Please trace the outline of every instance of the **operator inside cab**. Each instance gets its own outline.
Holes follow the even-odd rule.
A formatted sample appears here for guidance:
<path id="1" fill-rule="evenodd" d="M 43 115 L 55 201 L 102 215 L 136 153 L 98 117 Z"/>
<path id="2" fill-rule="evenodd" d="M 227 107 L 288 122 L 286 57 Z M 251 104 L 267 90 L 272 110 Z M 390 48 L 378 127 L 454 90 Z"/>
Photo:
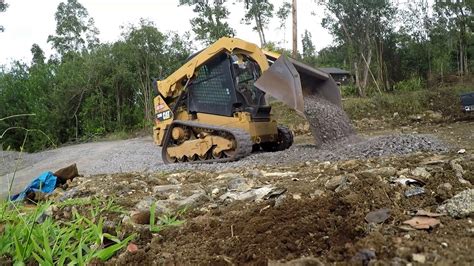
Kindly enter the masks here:
<path id="1" fill-rule="evenodd" d="M 257 64 L 249 60 L 241 60 L 238 56 L 232 55 L 232 62 L 233 70 L 235 78 L 236 90 L 241 95 L 245 102 L 248 106 L 258 106 L 265 105 L 265 93 L 254 86 L 254 82 L 260 77 L 259 69 Z"/>

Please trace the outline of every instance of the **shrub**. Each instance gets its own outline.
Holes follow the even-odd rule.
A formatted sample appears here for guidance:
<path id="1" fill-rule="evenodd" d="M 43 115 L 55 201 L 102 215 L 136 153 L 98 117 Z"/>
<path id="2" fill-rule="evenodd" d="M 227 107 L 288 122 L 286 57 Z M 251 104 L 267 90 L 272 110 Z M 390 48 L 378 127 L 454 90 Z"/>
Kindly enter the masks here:
<path id="1" fill-rule="evenodd" d="M 406 92 L 411 91 L 416 91 L 424 89 L 426 87 L 426 83 L 425 82 L 421 77 L 417 76 L 414 76 L 409 79 L 405 80 L 395 83 L 393 87 L 395 92 L 396 91 Z"/>

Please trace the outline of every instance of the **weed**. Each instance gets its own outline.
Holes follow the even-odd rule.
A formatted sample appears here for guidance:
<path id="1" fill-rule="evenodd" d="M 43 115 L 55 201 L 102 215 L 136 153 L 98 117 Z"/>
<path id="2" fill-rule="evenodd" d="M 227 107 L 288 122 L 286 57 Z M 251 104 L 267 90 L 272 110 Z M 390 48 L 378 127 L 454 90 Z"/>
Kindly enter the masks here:
<path id="1" fill-rule="evenodd" d="M 157 224 L 155 211 L 156 213 L 156 204 L 157 203 L 153 202 L 150 207 L 150 231 L 156 233 L 160 232 L 162 230 L 167 227 L 178 226 L 182 225 L 185 221 L 178 218 L 183 215 L 186 211 L 187 209 L 185 208 L 181 210 L 180 210 L 174 215 L 168 214 L 158 217 L 158 224 Z"/>
<path id="2" fill-rule="evenodd" d="M 132 235 L 122 240 L 108 233 L 103 233 L 104 219 L 98 216 L 89 218 L 79 213 L 73 208 L 73 220 L 64 222 L 54 220 L 48 216 L 44 218 L 46 209 L 52 204 L 48 202 L 39 204 L 33 211 L 18 204 L 5 202 L 1 204 L 11 204 L 6 208 L 1 208 L 6 210 L 0 223 L 4 225 L 3 232 L 0 236 L 0 256 L 10 257 L 18 264 L 25 263 L 34 260 L 41 265 L 62 265 L 68 263 L 72 264 L 85 265 L 94 259 L 107 260 L 119 250 L 124 248 L 136 235 Z M 100 214 L 106 212 L 119 210 L 114 206 L 113 201 L 108 201 L 102 206 L 93 206 L 90 214 Z"/>

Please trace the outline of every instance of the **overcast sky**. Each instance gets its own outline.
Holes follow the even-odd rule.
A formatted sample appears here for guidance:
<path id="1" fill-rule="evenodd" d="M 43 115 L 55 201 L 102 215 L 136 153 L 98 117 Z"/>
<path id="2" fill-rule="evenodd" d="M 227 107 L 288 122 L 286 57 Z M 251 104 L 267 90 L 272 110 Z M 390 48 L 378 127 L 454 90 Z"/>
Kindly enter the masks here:
<path id="1" fill-rule="evenodd" d="M 178 0 L 78 0 L 88 11 L 90 16 L 95 19 L 96 26 L 100 31 L 99 39 L 103 42 L 111 42 L 120 38 L 120 26 L 138 22 L 140 18 L 145 18 L 154 22 L 159 30 L 164 32 L 173 31 L 181 34 L 187 31 L 191 31 L 190 19 L 195 15 L 190 7 L 178 6 Z M 0 25 L 5 26 L 5 32 L 0 33 L 0 65 L 7 64 L 14 59 L 20 59 L 29 63 L 31 59 L 30 49 L 33 43 L 38 43 L 48 56 L 51 52 L 50 45 L 46 42 L 48 35 L 54 34 L 55 30 L 54 14 L 61 0 L 47 0 L 43 1 L 25 0 L 5 0 L 10 5 L 6 12 L 0 14 Z M 311 0 L 298 0 L 298 31 L 299 39 L 306 28 L 312 33 L 312 38 L 317 50 L 332 44 L 332 38 L 328 32 L 320 26 L 324 11 Z M 229 23 L 237 31 L 236 37 L 259 44 L 258 33 L 252 31 L 250 25 L 241 24 L 241 20 L 244 14 L 243 4 L 236 1 L 230 0 L 228 6 L 230 13 Z M 279 43 L 287 48 L 291 48 L 291 14 L 287 24 L 286 31 L 279 28 L 279 23 L 276 17 L 270 23 L 266 32 L 267 40 Z M 284 0 L 270 0 L 274 5 L 276 10 L 281 6 Z M 301 39 L 298 43 L 301 51 Z M 286 44 L 282 43 L 286 38 Z"/>

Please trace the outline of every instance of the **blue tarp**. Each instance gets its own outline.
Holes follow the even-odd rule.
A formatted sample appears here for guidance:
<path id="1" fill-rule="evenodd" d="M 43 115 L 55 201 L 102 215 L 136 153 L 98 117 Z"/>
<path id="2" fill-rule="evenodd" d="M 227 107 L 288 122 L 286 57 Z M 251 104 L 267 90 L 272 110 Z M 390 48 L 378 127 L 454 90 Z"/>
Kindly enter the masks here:
<path id="1" fill-rule="evenodd" d="M 56 187 L 57 177 L 52 174 L 54 173 L 50 172 L 44 172 L 29 184 L 21 193 L 14 195 L 10 198 L 10 200 L 15 201 L 19 201 L 24 200 L 28 193 L 32 192 L 36 192 L 49 193 L 53 192 Z"/>

